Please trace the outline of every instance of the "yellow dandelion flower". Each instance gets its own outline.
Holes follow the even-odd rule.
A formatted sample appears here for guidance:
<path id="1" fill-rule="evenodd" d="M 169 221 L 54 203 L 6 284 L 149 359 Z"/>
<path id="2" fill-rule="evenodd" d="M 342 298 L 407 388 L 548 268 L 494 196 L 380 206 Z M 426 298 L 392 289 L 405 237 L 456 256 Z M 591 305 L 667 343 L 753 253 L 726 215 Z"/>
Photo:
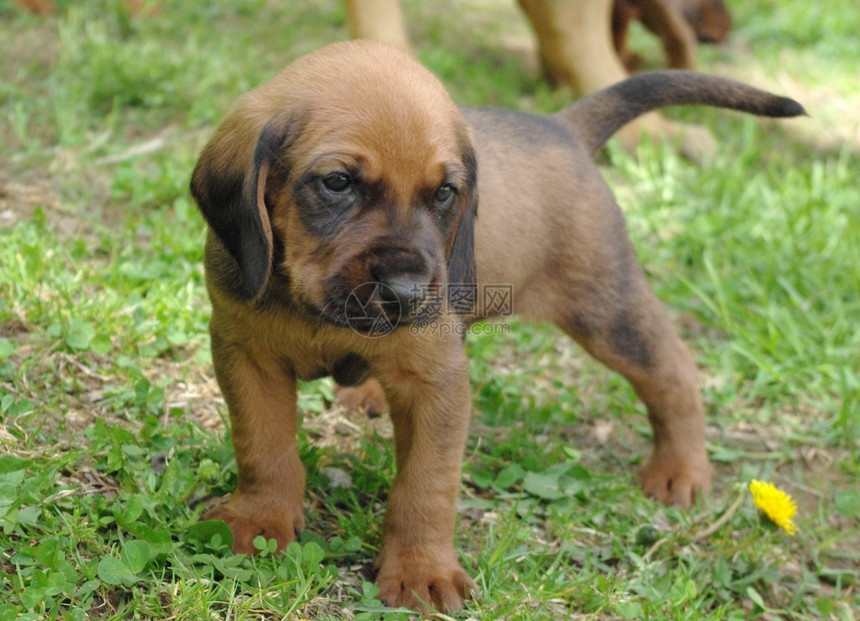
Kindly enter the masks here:
<path id="1" fill-rule="evenodd" d="M 749 485 L 749 489 L 753 497 L 754 504 L 775 524 L 781 528 L 789 535 L 793 535 L 797 532 L 797 528 L 793 521 L 793 519 L 797 512 L 797 505 L 790 495 L 784 492 L 771 483 L 756 480 L 752 480 Z"/>

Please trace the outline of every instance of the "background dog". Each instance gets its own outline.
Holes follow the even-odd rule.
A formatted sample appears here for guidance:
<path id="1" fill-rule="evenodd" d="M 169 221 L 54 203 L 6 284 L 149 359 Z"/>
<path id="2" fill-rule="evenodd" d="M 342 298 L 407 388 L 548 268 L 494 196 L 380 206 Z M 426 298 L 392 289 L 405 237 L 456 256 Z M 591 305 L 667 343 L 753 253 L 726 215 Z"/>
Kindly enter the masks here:
<path id="1" fill-rule="evenodd" d="M 476 295 L 485 285 L 508 283 L 515 291 L 515 310 L 525 316 L 555 322 L 600 361 L 624 375 L 647 406 L 655 440 L 654 454 L 639 475 L 644 492 L 663 502 L 688 506 L 709 487 L 710 475 L 704 440 L 704 417 L 690 354 L 676 335 L 637 262 L 621 212 L 591 158 L 615 130 L 641 113 L 671 103 L 702 103 L 773 116 L 801 115 L 799 104 L 727 80 L 686 72 L 643 74 L 584 99 L 552 116 L 454 106 L 438 79 L 408 56 L 382 43 L 352 42 L 333 45 L 300 59 L 237 102 L 204 149 L 192 176 L 191 191 L 209 225 L 205 262 L 212 314 L 210 327 L 215 374 L 229 408 L 239 480 L 231 499 L 205 516 L 229 523 L 237 552 L 253 552 L 253 538 L 262 534 L 285 546 L 303 526 L 304 471 L 296 447 L 296 380 L 331 375 L 341 384 L 357 384 L 372 376 L 384 391 L 394 424 L 397 474 L 388 499 L 377 578 L 381 598 L 391 605 L 454 610 L 475 588 L 453 548 L 455 504 L 470 413 L 469 376 L 460 327 L 491 312 Z M 447 330 L 425 330 L 431 321 Z"/>

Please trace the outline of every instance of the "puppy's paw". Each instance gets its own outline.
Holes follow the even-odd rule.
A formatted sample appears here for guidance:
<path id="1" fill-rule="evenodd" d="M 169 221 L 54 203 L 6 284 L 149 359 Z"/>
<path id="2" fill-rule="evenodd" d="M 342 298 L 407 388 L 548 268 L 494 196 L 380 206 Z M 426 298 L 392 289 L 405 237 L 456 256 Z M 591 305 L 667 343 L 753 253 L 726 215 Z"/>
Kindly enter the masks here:
<path id="1" fill-rule="evenodd" d="M 455 551 L 451 548 L 441 553 L 423 548 L 407 548 L 394 550 L 395 546 L 385 546 L 378 562 L 379 570 L 376 582 L 380 590 L 379 597 L 387 606 L 412 608 L 424 613 L 453 611 L 461 607 L 466 599 L 470 598 L 476 589 L 475 584 L 458 562 Z"/>
<path id="2" fill-rule="evenodd" d="M 369 416 L 374 417 L 386 414 L 389 410 L 385 395 L 381 386 L 375 379 L 370 379 L 359 385 L 350 387 L 336 386 L 335 391 L 337 402 L 348 410 L 365 411 Z"/>
<path id="3" fill-rule="evenodd" d="M 300 506 L 297 511 L 283 504 L 275 503 L 268 499 L 257 497 L 247 497 L 238 495 L 231 498 L 227 503 L 213 509 L 202 516 L 201 520 L 223 520 L 228 526 L 233 536 L 233 552 L 239 554 L 253 554 L 258 551 L 252 543 L 259 534 L 268 539 L 276 539 L 278 551 L 283 550 L 288 544 L 296 539 L 304 526 L 304 520 Z"/>
<path id="4" fill-rule="evenodd" d="M 639 481 L 644 493 L 648 496 L 665 504 L 689 508 L 697 499 L 706 495 L 711 481 L 710 467 L 706 456 L 701 456 L 681 458 L 663 453 L 655 453 L 651 460 L 639 473 Z"/>

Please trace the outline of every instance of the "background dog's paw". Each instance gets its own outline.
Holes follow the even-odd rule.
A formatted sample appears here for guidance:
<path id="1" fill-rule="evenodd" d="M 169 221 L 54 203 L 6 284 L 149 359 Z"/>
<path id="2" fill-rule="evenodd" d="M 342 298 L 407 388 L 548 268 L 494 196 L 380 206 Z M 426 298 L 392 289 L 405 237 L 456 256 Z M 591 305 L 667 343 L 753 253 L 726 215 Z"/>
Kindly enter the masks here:
<path id="1" fill-rule="evenodd" d="M 335 392 L 337 403 L 349 410 L 364 411 L 370 416 L 374 417 L 386 414 L 389 410 L 385 395 L 381 386 L 375 379 L 370 379 L 357 386 L 335 386 Z"/>
<path id="2" fill-rule="evenodd" d="M 221 520 L 227 524 L 233 536 L 233 552 L 240 554 L 254 554 L 258 551 L 253 544 L 255 538 L 261 535 L 267 539 L 276 539 L 278 551 L 285 549 L 288 544 L 296 539 L 304 526 L 302 511 L 295 513 L 284 507 L 277 507 L 271 503 L 238 497 L 234 497 L 229 502 L 213 509 L 202 516 L 201 520 Z"/>
<path id="3" fill-rule="evenodd" d="M 451 548 L 450 553 L 444 555 L 447 559 L 434 555 L 423 554 L 417 551 L 395 555 L 383 553 L 376 582 L 380 590 L 379 597 L 387 606 L 412 608 L 427 613 L 434 611 L 453 611 L 461 607 L 466 599 L 470 598 L 476 590 L 475 584 L 456 559 L 456 555 Z"/>
<path id="4" fill-rule="evenodd" d="M 706 459 L 702 460 L 690 460 L 686 461 L 673 459 L 655 457 L 639 472 L 639 481 L 643 491 L 646 495 L 668 505 L 677 505 L 685 508 L 689 507 L 706 494 L 710 485 L 710 468 Z"/>
<path id="5" fill-rule="evenodd" d="M 679 147 L 681 154 L 696 164 L 700 165 L 718 152 L 718 144 L 712 133 L 706 128 L 700 125 L 688 124 L 677 124 L 677 135 L 680 142 Z"/>
<path id="6" fill-rule="evenodd" d="M 706 128 L 702 126 L 671 121 L 656 113 L 649 113 L 638 118 L 620 130 L 616 134 L 618 140 L 622 147 L 629 151 L 634 151 L 641 144 L 642 134 L 646 134 L 653 140 L 657 141 L 667 139 L 675 142 L 681 154 L 693 162 L 700 165 L 706 160 L 718 152 L 718 144 L 712 133 Z"/>

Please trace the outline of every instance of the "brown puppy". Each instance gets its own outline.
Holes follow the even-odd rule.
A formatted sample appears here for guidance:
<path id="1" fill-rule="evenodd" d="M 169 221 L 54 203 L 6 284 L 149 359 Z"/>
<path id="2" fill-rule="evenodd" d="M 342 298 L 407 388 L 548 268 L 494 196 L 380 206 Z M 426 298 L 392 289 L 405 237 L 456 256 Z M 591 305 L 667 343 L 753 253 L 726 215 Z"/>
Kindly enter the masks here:
<path id="1" fill-rule="evenodd" d="M 776 116 L 801 114 L 800 105 L 726 80 L 683 72 L 645 74 L 583 100 L 551 117 L 509 111 L 455 107 L 436 78 L 407 55 L 377 42 L 350 42 L 330 46 L 294 62 L 275 78 L 241 98 L 204 149 L 193 174 L 191 189 L 210 227 L 205 263 L 213 314 L 210 325 L 215 372 L 230 412 L 239 483 L 229 502 L 206 515 L 229 523 L 237 552 L 253 552 L 252 538 L 262 534 L 285 546 L 302 527 L 304 473 L 296 448 L 296 380 L 331 374 L 340 384 L 357 384 L 372 376 L 383 387 L 394 425 L 397 471 L 384 521 L 377 583 L 387 604 L 455 609 L 475 586 L 460 564 L 454 546 L 455 503 L 470 412 L 468 369 L 461 338 L 463 325 L 481 315 L 495 312 L 474 295 L 490 284 L 513 286 L 516 312 L 557 323 L 596 357 L 628 378 L 648 406 L 655 437 L 655 451 L 641 477 L 644 490 L 664 502 L 688 505 L 710 485 L 703 417 L 692 359 L 672 329 L 636 261 L 620 210 L 590 157 L 619 126 L 645 111 L 669 103 L 705 103 Z"/>

